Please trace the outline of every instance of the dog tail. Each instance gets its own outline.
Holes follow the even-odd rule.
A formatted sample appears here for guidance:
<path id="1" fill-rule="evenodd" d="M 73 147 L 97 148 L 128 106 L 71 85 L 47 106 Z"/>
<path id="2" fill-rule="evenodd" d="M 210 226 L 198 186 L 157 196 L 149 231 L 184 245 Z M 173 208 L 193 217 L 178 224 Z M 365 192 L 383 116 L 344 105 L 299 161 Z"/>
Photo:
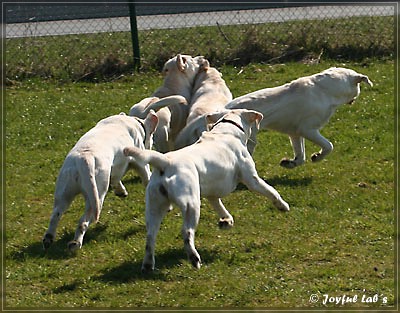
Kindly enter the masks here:
<path id="1" fill-rule="evenodd" d="M 124 155 L 133 157 L 137 163 L 143 166 L 149 164 L 161 171 L 163 171 L 170 163 L 169 159 L 163 154 L 159 152 L 151 150 L 142 150 L 136 147 L 132 146 L 133 147 L 128 147 L 124 149 Z"/>
<path id="2" fill-rule="evenodd" d="M 373 87 L 373 83 L 372 82 L 368 77 L 368 76 L 360 74 L 359 73 L 356 79 L 356 82 L 359 83 L 363 82 L 367 83 L 370 87 Z"/>
<path id="3" fill-rule="evenodd" d="M 147 115 L 150 111 L 151 110 L 157 111 L 162 108 L 167 106 L 174 105 L 187 105 L 187 101 L 186 100 L 183 96 L 177 95 L 172 95 L 174 96 L 169 96 L 161 99 L 147 106 L 144 112 Z"/>
<path id="4" fill-rule="evenodd" d="M 100 207 L 100 202 L 97 185 L 95 177 L 95 160 L 93 156 L 89 155 L 83 155 L 83 157 L 79 159 L 78 166 L 78 170 L 81 176 L 83 189 L 89 203 L 89 214 L 92 218 L 95 223 L 99 220 L 100 212 L 101 208 Z"/>

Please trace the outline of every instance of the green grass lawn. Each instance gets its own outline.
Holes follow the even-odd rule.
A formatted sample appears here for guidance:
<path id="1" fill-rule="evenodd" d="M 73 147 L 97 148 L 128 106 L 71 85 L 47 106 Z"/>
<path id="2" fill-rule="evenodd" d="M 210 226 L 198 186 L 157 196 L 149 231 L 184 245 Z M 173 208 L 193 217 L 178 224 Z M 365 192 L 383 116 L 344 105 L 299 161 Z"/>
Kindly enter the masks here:
<path id="1" fill-rule="evenodd" d="M 130 309 L 141 308 L 326 308 L 393 307 L 395 303 L 394 261 L 395 249 L 395 196 L 394 62 L 371 60 L 365 64 L 353 63 L 340 64 L 327 60 L 317 65 L 293 63 L 271 65 L 251 64 L 240 69 L 228 66 L 219 69 L 235 97 L 262 88 L 275 86 L 335 65 L 346 66 L 369 76 L 374 83 L 373 88 L 363 84 L 361 95 L 353 105 L 342 106 L 321 133 L 334 143 L 334 151 L 322 163 L 312 164 L 309 160 L 304 166 L 291 170 L 281 168 L 278 163 L 283 156 L 293 156 L 288 137 L 275 132 L 260 132 L 254 157 L 259 174 L 278 190 L 292 208 L 287 214 L 274 209 L 270 201 L 241 187 L 223 200 L 234 217 L 235 225 L 230 231 L 220 231 L 217 225 L 218 217 L 204 199 L 195 244 L 203 260 L 203 268 L 195 271 L 186 259 L 180 234 L 181 214 L 176 208 L 166 216 L 159 233 L 156 250 L 156 272 L 150 275 L 141 275 L 140 269 L 145 247 L 144 188 L 132 171 L 123 179 L 130 195 L 124 200 L 109 192 L 99 222 L 87 231 L 82 250 L 72 256 L 66 249 L 67 242 L 72 239 L 76 225 L 84 206 L 82 197 L 76 199 L 61 221 L 57 240 L 46 255 L 42 250 L 41 239 L 48 225 L 52 206 L 55 181 L 65 156 L 79 138 L 99 120 L 109 115 L 128 111 L 131 105 L 148 96 L 161 84 L 162 78 L 158 73 L 137 74 L 109 83 L 59 83 L 30 80 L 15 83 L 6 89 L 6 177 L 4 273 L 5 308 L 53 309 L 110 308 Z M 358 297 L 357 303 L 323 303 L 324 295 Z M 319 148 L 306 141 L 306 149 L 308 157 Z M 373 298 L 378 299 L 375 303 L 361 302 Z M 316 294 L 320 301 L 309 302 Z"/>

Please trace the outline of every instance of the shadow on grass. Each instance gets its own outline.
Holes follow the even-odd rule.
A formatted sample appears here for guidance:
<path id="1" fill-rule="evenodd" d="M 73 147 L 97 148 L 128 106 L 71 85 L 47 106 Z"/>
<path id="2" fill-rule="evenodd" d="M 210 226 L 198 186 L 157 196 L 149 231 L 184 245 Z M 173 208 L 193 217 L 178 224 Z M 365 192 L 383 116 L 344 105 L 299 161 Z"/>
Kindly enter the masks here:
<path id="1" fill-rule="evenodd" d="M 103 274 L 97 277 L 98 280 L 108 283 L 115 283 L 115 284 L 131 282 L 141 280 L 165 280 L 168 275 L 165 270 L 176 268 L 180 266 L 186 266 L 190 267 L 189 261 L 187 261 L 186 254 L 183 249 L 178 248 L 174 249 L 170 249 L 164 252 L 165 253 L 156 254 L 156 269 L 150 273 L 141 273 L 142 260 L 133 262 L 126 262 L 113 268 L 105 269 Z M 206 264 L 212 263 L 216 257 L 217 252 L 206 250 L 201 250 L 200 252 L 203 263 Z M 195 271 L 194 267 L 192 270 Z"/>
<path id="2" fill-rule="evenodd" d="M 274 177 L 266 179 L 262 178 L 266 183 L 274 187 L 275 186 L 281 186 L 298 187 L 302 187 L 310 185 L 312 182 L 312 177 L 295 178 L 291 178 L 279 176 L 274 176 Z M 241 183 L 239 183 L 236 189 L 237 190 L 248 190 L 247 186 Z"/>
<path id="3" fill-rule="evenodd" d="M 293 178 L 289 178 L 284 176 L 275 176 L 266 180 L 267 179 L 263 179 L 265 182 L 272 186 L 279 186 L 300 187 L 307 186 L 311 184 L 312 182 L 312 177 Z"/>
<path id="4" fill-rule="evenodd" d="M 55 260 L 64 259 L 75 257 L 76 253 L 72 253 L 68 250 L 67 245 L 69 241 L 73 240 L 74 236 L 74 231 L 70 231 L 72 232 L 65 233 L 61 236 L 56 238 L 55 242 L 51 246 L 46 252 L 43 248 L 42 241 L 35 242 L 24 248 L 18 251 L 10 253 L 10 258 L 15 261 L 24 262 L 28 258 L 40 258 L 44 257 Z M 83 248 L 91 242 L 97 238 L 106 230 L 107 226 L 105 225 L 97 224 L 88 230 L 84 238 Z"/>
<path id="5" fill-rule="evenodd" d="M 124 178 L 123 183 L 127 185 L 142 185 L 142 181 L 140 177 L 138 176 L 132 176 L 130 177 Z M 133 174 L 135 175 L 135 173 Z"/>

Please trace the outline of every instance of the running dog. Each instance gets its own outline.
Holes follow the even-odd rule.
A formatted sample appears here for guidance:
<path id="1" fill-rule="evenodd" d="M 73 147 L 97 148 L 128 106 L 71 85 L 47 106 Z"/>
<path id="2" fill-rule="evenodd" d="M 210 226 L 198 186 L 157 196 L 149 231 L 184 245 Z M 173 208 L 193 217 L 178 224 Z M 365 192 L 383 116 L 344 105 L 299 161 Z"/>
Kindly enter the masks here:
<path id="1" fill-rule="evenodd" d="M 319 73 L 297 79 L 285 85 L 272 88 L 267 88 L 244 95 L 233 100 L 227 104 L 226 109 L 236 109 L 241 108 L 260 111 L 265 116 L 259 127 L 275 130 L 289 135 L 294 153 L 294 159 L 285 158 L 281 160 L 280 165 L 287 168 L 293 168 L 303 164 L 306 160 L 304 139 L 307 139 L 321 147 L 321 151 L 311 154 L 311 162 L 318 162 L 324 159 L 333 149 L 332 143 L 320 134 L 320 130 L 329 120 L 339 106 L 346 103 L 351 104 L 360 95 L 360 83 L 364 82 L 373 87 L 373 84 L 366 75 L 360 74 L 350 69 L 333 67 Z M 257 141 L 254 132 L 248 146 L 249 150 L 252 154 Z"/>
<path id="2" fill-rule="evenodd" d="M 183 220 L 182 234 L 186 251 L 189 259 L 195 268 L 201 268 L 201 259 L 195 247 L 194 238 L 200 215 L 200 206 L 201 196 L 206 197 L 220 217 L 219 227 L 232 227 L 234 222 L 233 218 L 224 206 L 220 198 L 229 194 L 234 191 L 238 183 L 242 182 L 252 191 L 258 192 L 271 200 L 274 206 L 283 211 L 289 211 L 289 206 L 281 197 L 277 191 L 258 176 L 254 162 L 246 147 L 247 141 L 251 134 L 253 124 L 257 126 L 262 119 L 262 114 L 252 111 L 239 109 L 230 111 L 216 122 L 214 114 L 209 115 L 210 122 L 215 122 L 210 132 L 204 132 L 199 141 L 191 146 L 164 154 L 155 151 L 143 150 L 133 147 L 127 147 L 124 151 L 125 155 L 132 156 L 142 167 L 150 163 L 153 167 L 153 172 L 146 190 L 146 208 L 145 212 L 147 233 L 145 256 L 142 266 L 142 272 L 154 271 L 155 261 L 154 255 L 156 238 L 162 220 L 166 213 L 171 210 L 173 202 L 181 209 Z"/>
<path id="3" fill-rule="evenodd" d="M 108 117 L 98 122 L 96 126 L 84 134 L 68 154 L 58 176 L 55 189 L 54 206 L 51 216 L 49 226 L 43 238 L 43 246 L 46 251 L 56 238 L 56 229 L 63 213 L 67 210 L 76 195 L 82 193 L 85 199 L 86 209 L 79 221 L 74 238 L 68 245 L 69 251 L 74 251 L 82 247 L 84 236 L 90 224 L 99 220 L 104 199 L 110 185 L 117 196 L 126 197 L 128 193 L 120 180 L 126 172 L 130 163 L 134 162 L 131 158 L 127 158 L 123 153 L 123 149 L 128 145 L 132 145 L 142 150 L 151 148 L 152 136 L 158 122 L 157 116 L 152 110 L 144 120 L 122 114 Z M 138 164 L 133 164 L 138 171 L 143 183 L 147 185 L 151 175 L 149 166 L 142 166 Z"/>

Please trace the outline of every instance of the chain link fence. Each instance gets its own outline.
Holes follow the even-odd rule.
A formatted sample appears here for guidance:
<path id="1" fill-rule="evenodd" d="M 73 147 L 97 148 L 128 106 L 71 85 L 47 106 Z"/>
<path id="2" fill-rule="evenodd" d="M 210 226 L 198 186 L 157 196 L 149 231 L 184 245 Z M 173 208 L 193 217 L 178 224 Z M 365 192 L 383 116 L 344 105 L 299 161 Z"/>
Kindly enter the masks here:
<path id="1" fill-rule="evenodd" d="M 254 8 L 210 7 L 197 13 L 195 6 L 184 12 L 177 12 L 176 6 L 163 6 L 161 10 L 148 12 L 149 6 L 140 7 L 139 3 L 136 7 L 141 55 L 141 70 L 160 70 L 166 60 L 177 53 L 206 56 L 216 67 L 226 64 L 243 65 L 253 62 L 271 63 L 293 61 L 318 62 L 320 58 L 366 61 L 371 58 L 395 58 L 395 31 L 397 11 L 394 4 L 333 5 L 274 8 Z M 36 77 L 51 78 L 64 81 L 99 80 L 114 78 L 133 71 L 133 58 L 128 5 L 62 5 L 35 9 L 16 4 L 3 7 L 6 22 L 5 31 L 6 72 L 7 81 L 12 81 Z"/>

